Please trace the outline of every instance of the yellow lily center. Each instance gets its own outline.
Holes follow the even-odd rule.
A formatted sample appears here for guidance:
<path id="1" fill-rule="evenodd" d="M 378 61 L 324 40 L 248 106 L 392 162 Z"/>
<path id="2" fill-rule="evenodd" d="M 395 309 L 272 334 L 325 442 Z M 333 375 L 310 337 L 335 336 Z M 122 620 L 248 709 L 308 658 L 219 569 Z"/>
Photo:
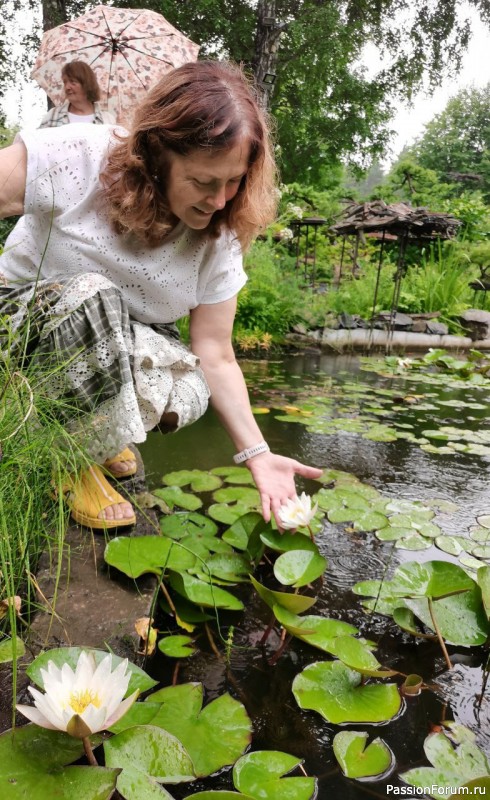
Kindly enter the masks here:
<path id="1" fill-rule="evenodd" d="M 101 707 L 101 701 L 97 693 L 89 690 L 85 690 L 83 691 L 70 693 L 69 705 L 76 714 L 82 714 L 90 704 L 97 708 Z"/>

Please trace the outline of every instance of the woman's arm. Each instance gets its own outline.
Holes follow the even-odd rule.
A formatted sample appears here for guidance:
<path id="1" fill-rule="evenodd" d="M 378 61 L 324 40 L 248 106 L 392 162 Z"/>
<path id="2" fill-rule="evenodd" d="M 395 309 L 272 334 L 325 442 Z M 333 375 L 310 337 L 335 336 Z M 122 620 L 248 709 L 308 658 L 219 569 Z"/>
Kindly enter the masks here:
<path id="1" fill-rule="evenodd" d="M 211 402 L 222 423 L 238 451 L 252 447 L 260 442 L 263 437 L 253 415 L 244 378 L 236 361 L 231 341 L 231 336 L 236 307 L 236 298 L 221 303 L 199 306 L 191 312 L 190 327 L 191 349 L 199 358 L 211 392 Z M 320 477 L 322 471 L 302 464 L 292 459 L 267 452 L 256 456 L 244 463 L 250 470 L 260 493 L 264 518 L 268 521 L 272 511 L 278 523 L 278 509 L 288 498 L 292 498 L 297 494 L 294 479 L 296 474 L 312 479 Z"/>
<path id="2" fill-rule="evenodd" d="M 0 150 L 0 218 L 23 214 L 24 210 L 24 200 L 26 184 L 27 166 L 27 152 L 25 146 L 22 142 L 18 142 Z"/>

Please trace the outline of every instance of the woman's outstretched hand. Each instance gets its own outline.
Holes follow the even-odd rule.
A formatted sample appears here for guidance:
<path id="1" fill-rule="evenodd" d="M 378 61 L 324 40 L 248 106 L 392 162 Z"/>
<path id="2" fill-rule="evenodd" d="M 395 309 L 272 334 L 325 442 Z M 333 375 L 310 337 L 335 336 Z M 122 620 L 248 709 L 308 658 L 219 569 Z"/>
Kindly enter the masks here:
<path id="1" fill-rule="evenodd" d="M 267 452 L 248 460 L 247 465 L 251 472 L 261 498 L 263 518 L 268 522 L 273 514 L 279 529 L 283 530 L 278 513 L 280 507 L 285 504 L 288 499 L 293 499 L 297 494 L 295 482 L 295 474 L 307 479 L 318 479 L 322 473 L 322 469 L 308 466 L 290 458 L 275 454 L 271 452 Z"/>

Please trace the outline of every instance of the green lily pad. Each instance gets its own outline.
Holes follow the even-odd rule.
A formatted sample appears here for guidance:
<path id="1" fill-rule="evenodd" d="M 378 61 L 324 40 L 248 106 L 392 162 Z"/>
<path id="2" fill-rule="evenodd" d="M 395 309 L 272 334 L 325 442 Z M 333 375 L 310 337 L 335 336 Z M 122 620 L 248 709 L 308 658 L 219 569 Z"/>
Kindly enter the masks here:
<path id="1" fill-rule="evenodd" d="M 181 741 L 167 731 L 153 725 L 137 726 L 127 729 L 107 740 L 104 744 L 105 762 L 107 766 L 115 768 L 135 770 L 148 775 L 163 783 L 179 783 L 195 780 L 194 767 L 190 757 Z"/>
<path id="2" fill-rule="evenodd" d="M 237 503 L 234 505 L 229 505 L 225 503 L 215 503 L 209 506 L 208 511 L 209 516 L 213 519 L 224 524 L 232 526 L 237 520 L 247 514 L 250 510 L 249 506 L 242 503 Z"/>
<path id="3" fill-rule="evenodd" d="M 196 651 L 194 643 L 191 637 L 184 635 L 172 635 L 159 639 L 158 644 L 159 650 L 167 656 L 175 658 L 185 658 L 193 655 Z"/>
<path id="4" fill-rule="evenodd" d="M 376 532 L 376 537 L 381 541 L 396 541 L 400 539 L 404 539 L 410 536 L 414 533 L 413 529 L 395 526 L 392 526 L 391 524 L 386 527 L 377 531 Z"/>
<path id="5" fill-rule="evenodd" d="M 304 550 L 318 552 L 318 546 L 310 537 L 297 532 L 293 533 L 288 532 L 280 533 L 276 530 L 267 529 L 260 534 L 260 538 L 263 543 L 272 550 L 277 552 L 284 553 L 293 550 Z"/>
<path id="6" fill-rule="evenodd" d="M 236 788 L 245 795 L 255 800 L 299 800 L 310 800 L 316 795 L 316 779 L 311 777 L 283 777 L 300 765 L 302 761 L 293 756 L 276 751 L 256 751 L 242 756 L 235 764 L 233 770 L 233 778 Z"/>
<path id="7" fill-rule="evenodd" d="M 179 539 L 189 535 L 202 534 L 213 536 L 217 533 L 218 527 L 215 522 L 205 515 L 195 512 L 178 512 L 161 518 L 159 522 L 162 533 L 170 538 Z"/>
<path id="8" fill-rule="evenodd" d="M 258 490 L 254 488 L 246 486 L 229 486 L 218 490 L 213 493 L 213 499 L 218 503 L 226 503 L 226 504 L 238 502 L 243 505 L 249 508 L 260 507 L 260 496 Z"/>
<path id="9" fill-rule="evenodd" d="M 378 531 L 388 526 L 389 522 L 388 517 L 381 513 L 376 511 L 370 511 L 355 519 L 353 527 L 357 531 L 362 532 Z"/>
<path id="10" fill-rule="evenodd" d="M 299 614 L 311 608 L 315 603 L 318 598 L 304 595 L 274 591 L 267 588 L 262 585 L 250 574 L 250 579 L 252 584 L 263 601 L 272 609 L 276 606 L 284 608 L 295 614 Z"/>
<path id="11" fill-rule="evenodd" d="M 339 636 L 334 640 L 331 652 L 347 666 L 363 674 L 375 677 L 390 677 L 397 674 L 397 671 L 385 668 L 383 668 L 366 644 L 360 640 L 353 637 L 345 636 Z"/>
<path id="12" fill-rule="evenodd" d="M 25 646 L 23 640 L 18 637 L 13 638 L 7 637 L 0 641 L 0 664 L 10 662 L 14 660 L 14 658 L 21 658 L 25 653 Z"/>
<path id="13" fill-rule="evenodd" d="M 109 800 L 114 791 L 119 770 L 89 766 L 65 766 L 79 759 L 83 754 L 83 743 L 79 740 L 57 731 L 46 730 L 32 723 L 0 735 L 0 796 L 6 800 L 23 800 L 28 797 L 32 800 L 44 800 L 57 797 L 61 800 L 73 800 L 74 796 L 90 800 Z M 91 737 L 92 744 L 99 744 L 101 737 Z"/>
<path id="14" fill-rule="evenodd" d="M 195 511 L 203 505 L 202 500 L 193 494 L 183 492 L 181 488 L 177 486 L 169 486 L 166 488 L 158 488 L 153 491 L 153 494 L 163 499 L 172 510 L 176 506 L 191 511 Z"/>
<path id="15" fill-rule="evenodd" d="M 218 553 L 210 556 L 206 562 L 206 572 L 209 572 L 212 576 L 232 582 L 248 581 L 248 576 L 251 566 L 250 560 L 238 553 Z"/>
<path id="16" fill-rule="evenodd" d="M 398 607 L 393 610 L 393 618 L 400 628 L 415 636 L 420 638 L 433 639 L 438 637 L 434 634 L 426 634 L 420 631 L 417 627 L 414 613 L 408 607 Z"/>
<path id="17" fill-rule="evenodd" d="M 371 777 L 376 777 L 380 778 L 386 774 L 394 764 L 394 757 L 392 751 L 382 739 L 377 738 L 366 747 L 368 736 L 368 732 L 343 731 L 335 735 L 333 742 L 333 751 L 345 776 L 352 779 Z"/>
<path id="18" fill-rule="evenodd" d="M 201 470 L 195 469 L 190 470 L 182 470 L 169 473 L 163 476 L 162 481 L 169 486 L 175 486 L 180 487 L 190 485 L 193 492 L 199 492 L 214 491 L 222 485 L 222 481 L 217 475 L 213 475 Z"/>
<path id="19" fill-rule="evenodd" d="M 269 527 L 259 512 L 251 511 L 238 518 L 223 534 L 222 539 L 236 549 L 248 552 L 252 558 L 256 559 L 261 557 L 263 552 L 263 547 L 260 538 L 261 531 Z"/>
<path id="20" fill-rule="evenodd" d="M 194 554 L 190 553 L 177 542 L 162 536 L 154 536 L 150 535 L 138 537 L 115 537 L 107 543 L 104 554 L 105 562 L 132 578 L 136 578 L 145 573 L 161 574 L 163 569 L 172 569 L 177 571 L 186 570 L 194 566 L 196 561 Z"/>
<path id="21" fill-rule="evenodd" d="M 311 664 L 295 677 L 292 687 L 293 693 L 300 708 L 315 710 L 328 721 L 336 724 L 347 723 L 373 723 L 386 722 L 398 714 L 401 706 L 401 699 L 396 684 L 361 684 L 361 675 L 356 671 L 350 669 L 338 660 L 333 662 L 319 662 Z"/>
<path id="22" fill-rule="evenodd" d="M 126 800 L 174 800 L 171 794 L 153 777 L 132 767 L 126 767 L 119 776 L 117 782 L 117 789 L 119 794 Z"/>
<path id="23" fill-rule="evenodd" d="M 203 688 L 201 683 L 189 683 L 181 685 L 167 687 L 154 693 L 149 699 L 153 704 L 157 702 L 161 704 L 151 723 L 168 731 L 181 741 L 191 756 L 197 775 L 201 777 L 212 774 L 226 765 L 233 764 L 251 742 L 251 723 L 243 705 L 228 694 L 221 695 L 203 708 Z"/>
<path id="24" fill-rule="evenodd" d="M 188 567 L 189 571 L 196 569 L 201 565 L 208 560 L 210 553 L 229 554 L 233 554 L 233 548 L 216 535 L 203 533 L 195 533 L 185 536 L 179 540 L 178 545 L 185 551 L 196 556 L 195 565 Z"/>
<path id="25" fill-rule="evenodd" d="M 490 619 L 490 567 L 486 566 L 481 566 L 477 572 L 477 582 L 481 590 L 483 606 L 488 619 Z"/>
<path id="26" fill-rule="evenodd" d="M 210 470 L 211 474 L 222 477 L 226 483 L 239 484 L 237 485 L 246 484 L 255 484 L 251 472 L 246 467 L 232 466 L 226 466 L 224 467 L 218 467 Z"/>
<path id="27" fill-rule="evenodd" d="M 244 606 L 240 600 L 227 591 L 216 586 L 204 582 L 187 573 L 170 573 L 168 580 L 172 588 L 179 594 L 200 606 L 212 608 L 222 608 L 230 610 L 242 610 Z"/>
<path id="28" fill-rule="evenodd" d="M 325 652 L 334 653 L 338 637 L 353 636 L 359 633 L 357 628 L 345 622 L 316 615 L 299 616 L 284 607 L 274 606 L 273 610 L 276 618 L 288 632 L 309 644 Z"/>
<path id="29" fill-rule="evenodd" d="M 292 550 L 282 554 L 276 559 L 273 570 L 277 580 L 284 585 L 291 585 L 297 588 L 313 582 L 323 574 L 327 566 L 327 562 L 325 558 L 318 553 L 305 550 Z"/>
<path id="30" fill-rule="evenodd" d="M 82 651 L 91 652 L 94 656 L 97 665 L 102 659 L 107 656 L 107 652 L 90 648 L 76 647 L 67 647 L 65 648 L 55 648 L 46 651 L 37 656 L 27 668 L 26 672 L 30 679 L 44 691 L 44 686 L 41 669 L 47 670 L 49 661 L 52 661 L 59 669 L 66 663 L 74 670 L 78 662 L 79 657 Z M 154 687 L 157 683 L 139 667 L 128 661 L 127 669 L 131 674 L 126 696 L 130 695 L 138 688 L 141 692 L 145 692 Z M 112 653 L 112 666 L 113 670 L 124 660 Z"/>
<path id="31" fill-rule="evenodd" d="M 250 800 L 250 797 L 237 792 L 224 790 L 210 790 L 208 791 L 198 792 L 188 796 L 183 800 L 190 800 L 195 798 L 197 800 Z"/>
<path id="32" fill-rule="evenodd" d="M 418 532 L 412 532 L 410 535 L 397 540 L 394 545 L 398 549 L 413 550 L 413 551 L 429 549 L 432 545 L 432 541 L 419 534 Z"/>
<path id="33" fill-rule="evenodd" d="M 490 529 L 490 514 L 486 514 L 488 515 L 482 515 L 478 516 L 476 520 L 479 525 L 484 528 L 489 529 Z"/>
<path id="34" fill-rule="evenodd" d="M 430 735 L 425 739 L 424 750 L 427 758 L 433 767 L 418 767 L 407 771 L 399 776 L 409 785 L 417 787 L 434 787 L 433 797 L 440 797 L 442 793 L 446 792 L 445 796 L 450 796 L 451 788 L 455 788 L 475 779 L 479 779 L 490 775 L 488 760 L 471 739 L 466 739 L 455 747 L 446 732 L 438 732 Z"/>
<path id="35" fill-rule="evenodd" d="M 434 542 L 437 547 L 443 551 L 451 555 L 458 556 L 465 550 L 468 544 L 468 540 L 462 537 L 441 535 L 435 538 Z"/>

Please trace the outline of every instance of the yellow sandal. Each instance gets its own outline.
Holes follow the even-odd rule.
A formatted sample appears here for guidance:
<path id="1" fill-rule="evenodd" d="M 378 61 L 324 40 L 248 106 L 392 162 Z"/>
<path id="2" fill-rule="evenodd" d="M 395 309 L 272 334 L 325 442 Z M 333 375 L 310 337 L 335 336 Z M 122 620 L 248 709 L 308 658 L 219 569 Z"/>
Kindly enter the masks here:
<path id="1" fill-rule="evenodd" d="M 104 519 L 98 517 L 99 513 L 110 506 L 115 504 L 129 502 L 120 495 L 108 482 L 99 466 L 95 465 L 85 470 L 66 487 L 65 499 L 69 507 L 72 518 L 80 525 L 97 530 L 103 530 L 134 525 L 136 521 L 135 513 L 130 517 L 118 519 Z"/>
<path id="2" fill-rule="evenodd" d="M 134 453 L 127 447 L 125 449 L 113 457 L 108 459 L 103 463 L 103 467 L 115 478 L 123 478 L 135 475 L 137 471 L 136 458 Z M 116 472 L 112 471 L 111 467 L 113 464 L 119 462 L 135 462 L 133 467 L 124 472 Z"/>

